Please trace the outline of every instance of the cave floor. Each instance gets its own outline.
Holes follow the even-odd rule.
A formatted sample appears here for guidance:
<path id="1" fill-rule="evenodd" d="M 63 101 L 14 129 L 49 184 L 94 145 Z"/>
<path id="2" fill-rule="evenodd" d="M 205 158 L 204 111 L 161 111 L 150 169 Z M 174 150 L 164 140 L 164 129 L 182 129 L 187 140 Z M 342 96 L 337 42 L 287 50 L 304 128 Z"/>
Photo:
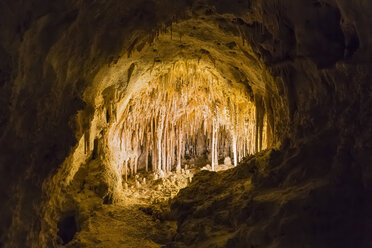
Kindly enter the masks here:
<path id="1" fill-rule="evenodd" d="M 158 223 L 149 215 L 140 210 L 141 205 L 121 204 L 116 204 L 112 205 L 104 205 L 100 208 L 92 213 L 89 219 L 82 229 L 78 234 L 78 238 L 83 247 L 99 247 L 103 248 L 116 247 L 146 247 L 150 248 L 161 247 L 161 245 L 153 241 L 153 237 L 156 236 L 159 231 L 157 228 Z"/>
<path id="2" fill-rule="evenodd" d="M 73 241 L 69 243 L 66 247 L 97 247 L 101 248 L 122 247 L 129 248 L 133 247 L 150 248 L 162 247 L 166 243 L 170 242 L 176 231 L 177 226 L 175 221 L 170 221 L 166 215 L 169 213 L 169 207 L 168 200 L 176 196 L 180 189 L 185 188 L 191 181 L 194 174 L 202 168 L 193 167 L 184 169 L 179 173 L 168 173 L 164 175 L 158 175 L 147 173 L 139 173 L 133 178 L 129 178 L 128 181 L 123 183 L 123 196 L 120 202 L 112 204 L 96 204 L 100 199 L 93 197 L 88 199 L 94 207 L 88 207 L 89 203 L 85 202 L 86 208 L 87 218 L 81 223 L 80 230 L 76 235 Z M 219 165 L 216 170 L 223 170 L 233 167 L 229 166 Z M 211 169 L 208 166 L 201 169 Z"/>

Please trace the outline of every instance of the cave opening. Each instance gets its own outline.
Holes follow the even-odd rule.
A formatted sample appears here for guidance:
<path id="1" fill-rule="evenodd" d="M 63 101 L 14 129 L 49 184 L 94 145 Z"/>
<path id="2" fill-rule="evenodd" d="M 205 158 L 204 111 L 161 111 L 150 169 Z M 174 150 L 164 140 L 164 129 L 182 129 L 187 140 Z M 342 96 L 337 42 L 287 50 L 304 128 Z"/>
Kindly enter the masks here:
<path id="1" fill-rule="evenodd" d="M 87 92 L 86 98 L 91 97 L 94 101 L 94 107 L 85 109 L 94 114 L 88 123 L 85 118 L 86 112 L 78 112 L 77 121 L 83 134 L 71 158 L 66 164 L 65 174 L 55 176 L 56 180 L 64 179 L 67 183 L 67 196 L 72 198 L 74 203 L 67 205 L 68 210 L 78 212 L 77 221 L 81 227 L 71 243 L 78 242 L 91 243 L 92 232 L 97 232 L 101 238 L 110 233 L 106 226 L 112 221 L 122 225 L 132 225 L 136 230 L 143 229 L 138 237 L 128 236 L 125 243 L 132 244 L 143 239 L 144 231 L 148 228 L 157 230 L 153 236 L 146 238 L 146 242 L 168 243 L 176 232 L 174 220 L 168 219 L 169 203 L 180 191 L 192 183 L 194 175 L 203 171 L 220 172 L 237 167 L 240 162 L 261 152 L 273 145 L 273 130 L 269 128 L 268 111 L 261 96 L 253 93 L 250 85 L 226 74 L 211 61 L 180 57 L 168 61 L 142 70 L 140 61 L 129 63 L 125 57 L 114 66 L 105 70 L 97 85 Z M 94 216 L 89 216 L 88 211 L 94 206 L 99 207 Z M 65 244 L 66 237 L 59 230 L 58 234 Z M 148 217 L 159 219 L 160 223 L 150 221 Z M 132 215 L 140 217 L 140 221 L 132 220 Z M 90 222 L 96 223 L 93 229 L 88 226 Z M 127 78 L 129 83 L 123 84 L 122 78 Z M 120 235 L 115 230 L 112 235 Z M 108 80 L 114 83 L 105 85 Z M 123 239 L 115 236 L 115 240 Z"/>
<path id="2" fill-rule="evenodd" d="M 115 56 L 106 57 L 91 77 L 76 82 L 72 92 L 73 102 L 79 106 L 67 122 L 77 141 L 66 156 L 58 170 L 50 174 L 43 184 L 43 216 L 40 237 L 34 241 L 39 244 L 47 240 L 54 245 L 64 244 L 68 247 L 81 244 L 93 246 L 97 243 L 96 235 L 106 247 L 115 247 L 122 242 L 131 247 L 141 242 L 146 247 L 157 247 L 171 242 L 176 233 L 176 222 L 171 216 L 170 204 L 182 190 L 193 184 L 194 175 L 206 172 L 216 174 L 226 172 L 253 158 L 255 154 L 264 154 L 266 149 L 279 146 L 287 123 L 287 109 L 285 96 L 262 60 L 255 52 L 242 33 L 242 29 L 234 16 L 200 16 L 196 15 L 155 28 L 155 34 L 140 32 L 120 45 L 125 48 Z M 50 57 L 51 67 L 58 67 L 61 60 Z M 65 53 L 56 46 L 53 50 L 56 54 Z M 71 89 L 67 87 L 62 92 L 69 93 Z M 66 212 L 75 214 L 64 218 Z M 123 238 L 122 230 L 129 234 Z M 96 48 L 100 49 L 102 44 L 98 43 Z M 250 179 L 245 187 L 250 187 Z M 74 73 L 68 69 L 69 75 Z"/>
<path id="3" fill-rule="evenodd" d="M 170 204 L 182 190 L 193 184 L 194 176 L 204 172 L 217 173 L 228 172 L 253 158 L 255 154 L 265 154 L 265 149 L 277 147 L 281 144 L 281 133 L 286 130 L 287 116 L 286 99 L 263 62 L 243 36 L 234 16 L 216 17 L 195 17 L 167 24 L 154 34 L 139 33 L 137 37 L 123 42 L 122 46 L 130 45 L 116 56 L 110 58 L 97 70 L 81 93 L 81 98 L 80 107 L 69 122 L 77 141 L 57 172 L 50 176 L 43 185 L 46 195 L 43 201 L 46 206 L 56 206 L 42 210 L 44 217 L 41 236 L 36 242 L 47 239 L 70 246 L 84 244 L 92 246 L 96 243 L 95 236 L 100 238 L 105 247 L 113 247 L 123 242 L 130 247 L 142 242 L 145 247 L 157 247 L 171 242 L 176 233 L 176 222 L 171 215 Z M 67 212 L 77 213 L 74 217 L 66 220 L 59 217 Z M 130 234 L 124 237 L 120 234 L 124 230 Z M 79 81 L 80 88 L 86 82 Z M 251 188 L 249 179 L 246 187 Z M 53 219 L 61 219 L 58 223 Z M 185 30 L 191 31 L 185 35 Z"/>

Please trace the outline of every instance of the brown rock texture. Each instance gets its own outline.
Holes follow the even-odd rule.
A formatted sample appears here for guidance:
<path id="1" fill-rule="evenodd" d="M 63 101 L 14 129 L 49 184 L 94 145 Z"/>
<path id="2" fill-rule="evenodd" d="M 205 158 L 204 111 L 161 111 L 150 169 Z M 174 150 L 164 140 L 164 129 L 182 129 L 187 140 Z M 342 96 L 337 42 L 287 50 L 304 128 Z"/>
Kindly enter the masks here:
<path id="1" fill-rule="evenodd" d="M 58 247 L 58 225 L 75 223 L 69 216 L 79 210 L 76 197 L 79 187 L 87 181 L 98 199 L 117 199 L 121 185 L 115 170 L 108 166 L 110 132 L 121 112 L 120 107 L 130 94 L 146 80 L 156 79 L 164 70 L 180 60 L 200 61 L 221 74 L 225 80 L 245 85 L 258 110 L 258 124 L 267 114 L 269 150 L 247 158 L 237 168 L 220 173 L 202 172 L 171 203 L 171 213 L 178 222 L 178 232 L 168 247 L 370 247 L 372 243 L 372 38 L 371 30 L 372 2 L 368 0 L 353 1 L 347 0 L 179 0 L 115 0 L 99 1 L 41 0 L 25 1 L 0 1 L 0 247 Z M 89 162 L 97 153 L 98 148 L 106 152 L 91 167 Z"/>

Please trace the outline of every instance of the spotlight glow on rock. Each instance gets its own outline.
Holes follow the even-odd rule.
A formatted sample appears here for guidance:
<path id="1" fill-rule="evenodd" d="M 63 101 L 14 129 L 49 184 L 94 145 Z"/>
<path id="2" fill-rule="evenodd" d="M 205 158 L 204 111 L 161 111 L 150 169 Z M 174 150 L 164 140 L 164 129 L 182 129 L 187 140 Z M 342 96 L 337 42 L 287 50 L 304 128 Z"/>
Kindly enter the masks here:
<path id="1" fill-rule="evenodd" d="M 218 164 L 218 160 L 225 157 L 231 156 L 235 167 L 242 157 L 266 148 L 267 144 L 266 137 L 266 117 L 262 130 L 256 129 L 256 109 L 246 90 L 242 85 L 230 83 L 222 80 L 220 76 L 215 75 L 213 71 L 194 62 L 186 61 L 179 61 L 157 78 L 149 82 L 132 94 L 126 105 L 124 110 L 116 125 L 114 138 L 111 144 L 111 150 L 115 151 L 118 169 L 126 178 L 137 173 L 139 160 L 144 161 L 146 170 L 157 172 L 181 170 L 182 161 L 187 157 L 198 157 L 208 154 L 213 171 Z M 256 142 L 260 142 L 261 146 L 256 146 Z"/>

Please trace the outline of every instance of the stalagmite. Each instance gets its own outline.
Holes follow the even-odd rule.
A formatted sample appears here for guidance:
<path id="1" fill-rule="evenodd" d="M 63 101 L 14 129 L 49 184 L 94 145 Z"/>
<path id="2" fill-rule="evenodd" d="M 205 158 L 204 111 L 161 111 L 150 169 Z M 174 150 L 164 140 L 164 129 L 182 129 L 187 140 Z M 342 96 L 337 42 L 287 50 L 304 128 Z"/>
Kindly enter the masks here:
<path id="1" fill-rule="evenodd" d="M 137 173 L 138 165 L 138 157 L 139 156 L 135 157 L 134 171 L 135 175 Z"/>
<path id="2" fill-rule="evenodd" d="M 134 175 L 134 162 L 135 158 L 133 156 L 130 161 L 130 168 L 131 176 Z"/>
<path id="3" fill-rule="evenodd" d="M 146 149 L 145 156 L 145 166 L 146 172 L 148 172 L 148 168 L 149 156 L 149 146 L 147 142 L 145 148 Z"/>

